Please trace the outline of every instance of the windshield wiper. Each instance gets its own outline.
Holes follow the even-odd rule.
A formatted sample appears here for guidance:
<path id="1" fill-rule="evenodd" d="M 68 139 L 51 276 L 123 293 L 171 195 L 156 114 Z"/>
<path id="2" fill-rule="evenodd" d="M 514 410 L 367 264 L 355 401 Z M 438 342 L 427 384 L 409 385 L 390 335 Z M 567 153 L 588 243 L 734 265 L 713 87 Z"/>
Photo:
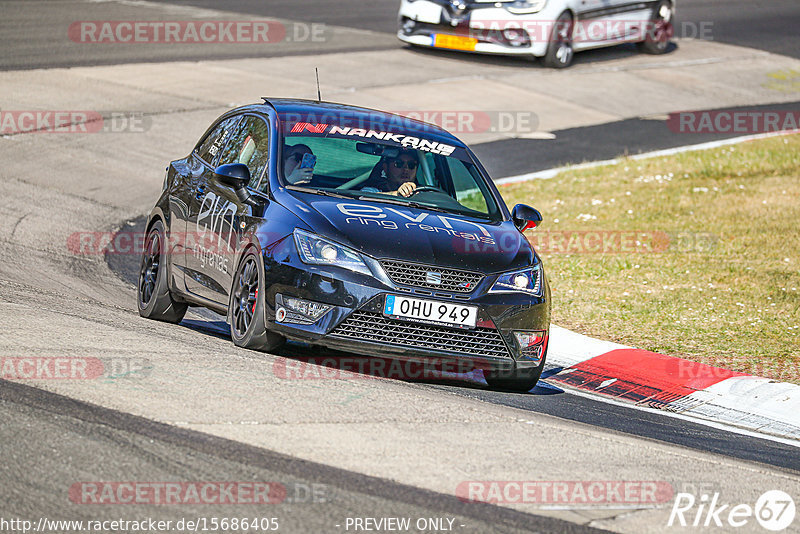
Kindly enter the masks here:
<path id="1" fill-rule="evenodd" d="M 420 209 L 425 209 L 445 213 L 454 213 L 456 212 L 439 207 L 412 201 L 402 201 L 389 198 L 365 196 L 358 196 L 357 200 L 364 200 L 380 202 L 397 205 L 414 207 Z"/>
<path id="2" fill-rule="evenodd" d="M 285 189 L 302 192 L 338 198 L 351 199 L 355 197 L 352 195 L 347 195 L 340 193 L 327 190 L 303 187 L 291 185 L 287 185 Z"/>

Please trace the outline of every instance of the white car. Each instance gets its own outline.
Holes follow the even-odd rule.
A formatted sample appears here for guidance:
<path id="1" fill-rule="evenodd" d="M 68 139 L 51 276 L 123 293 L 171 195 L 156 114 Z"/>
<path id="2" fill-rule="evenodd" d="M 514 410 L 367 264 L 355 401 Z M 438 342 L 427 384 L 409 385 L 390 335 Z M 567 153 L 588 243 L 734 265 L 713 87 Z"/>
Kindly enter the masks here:
<path id="1" fill-rule="evenodd" d="M 675 0 L 634 1 L 630 0 L 402 0 L 399 15 L 398 39 L 413 45 L 488 54 L 523 56 L 542 58 L 546 67 L 563 68 L 570 65 L 576 51 L 634 42 L 644 53 L 659 54 L 666 52 L 673 33 L 672 22 L 675 10 Z"/>

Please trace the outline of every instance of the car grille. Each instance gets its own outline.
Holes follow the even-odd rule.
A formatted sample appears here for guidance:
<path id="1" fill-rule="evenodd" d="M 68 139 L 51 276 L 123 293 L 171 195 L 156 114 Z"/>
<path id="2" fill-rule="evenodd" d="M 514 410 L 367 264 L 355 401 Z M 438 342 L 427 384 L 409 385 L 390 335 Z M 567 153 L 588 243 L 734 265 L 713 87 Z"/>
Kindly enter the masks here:
<path id="1" fill-rule="evenodd" d="M 461 330 L 425 324 L 389 319 L 377 313 L 356 311 L 330 333 L 332 337 L 346 338 L 361 341 L 367 341 L 424 350 L 435 350 L 460 353 L 472 356 L 510 358 L 511 356 L 498 330 L 479 327 L 473 330 Z"/>
<path id="2" fill-rule="evenodd" d="M 381 264 L 389 277 L 397 284 L 424 288 L 435 290 L 463 293 L 472 293 L 484 276 L 479 273 L 455 270 L 395 261 L 382 261 Z M 441 284 L 430 283 L 427 278 L 429 273 L 438 273 L 441 279 Z"/>

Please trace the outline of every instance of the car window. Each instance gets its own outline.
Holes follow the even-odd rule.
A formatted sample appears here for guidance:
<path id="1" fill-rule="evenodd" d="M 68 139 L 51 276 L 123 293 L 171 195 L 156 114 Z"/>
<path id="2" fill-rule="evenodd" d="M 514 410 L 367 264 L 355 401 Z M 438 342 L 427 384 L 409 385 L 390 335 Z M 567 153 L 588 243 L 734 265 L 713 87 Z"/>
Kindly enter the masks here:
<path id="1" fill-rule="evenodd" d="M 219 165 L 235 163 L 242 163 L 248 166 L 251 178 L 249 186 L 254 187 L 258 184 L 262 172 L 268 163 L 269 149 L 268 126 L 264 120 L 255 116 L 245 116 L 239 125 L 238 129 L 233 133 L 223 151 L 219 161 Z"/>
<path id="2" fill-rule="evenodd" d="M 226 119 L 218 123 L 217 125 L 199 145 L 197 152 L 199 157 L 212 166 L 216 166 L 220 151 L 222 150 L 241 117 L 237 115 Z"/>
<path id="3" fill-rule="evenodd" d="M 286 141 L 286 150 L 296 144 L 303 144 L 309 147 L 311 151 L 317 158 L 314 170 L 314 174 L 345 180 L 361 174 L 370 172 L 378 159 L 377 157 L 356 151 L 352 140 L 304 137 L 301 141 L 290 137 Z"/>
<path id="4" fill-rule="evenodd" d="M 406 202 L 417 207 L 429 207 L 436 211 L 444 211 L 493 220 L 500 220 L 500 211 L 484 178 L 473 163 L 456 157 L 433 153 L 428 150 L 393 145 L 379 139 L 364 141 L 358 139 L 308 135 L 287 135 L 284 146 L 289 147 L 301 144 L 309 148 L 316 158 L 311 179 L 300 184 L 306 189 L 334 192 L 338 194 L 378 202 L 385 198 L 395 204 Z M 414 182 L 425 190 L 406 198 L 393 194 L 404 181 Z"/>
<path id="5" fill-rule="evenodd" d="M 487 213 L 488 209 L 486 196 L 489 191 L 482 191 L 481 187 L 483 183 L 479 176 L 476 176 L 476 170 L 473 165 L 468 168 L 461 160 L 453 158 L 446 158 L 457 199 L 460 204 L 470 209 L 485 213 Z"/>

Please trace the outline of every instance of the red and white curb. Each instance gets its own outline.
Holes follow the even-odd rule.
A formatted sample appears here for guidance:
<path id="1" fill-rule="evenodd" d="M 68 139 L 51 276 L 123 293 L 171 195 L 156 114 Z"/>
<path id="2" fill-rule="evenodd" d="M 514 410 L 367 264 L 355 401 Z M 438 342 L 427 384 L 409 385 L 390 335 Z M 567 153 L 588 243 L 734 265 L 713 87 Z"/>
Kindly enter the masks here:
<path id="1" fill-rule="evenodd" d="M 552 325 L 544 381 L 579 394 L 586 394 L 612 402 L 630 405 L 647 410 L 662 410 L 671 415 L 737 431 L 800 446 L 800 386 L 728 370 L 596 339 Z M 798 133 L 794 130 L 752 135 L 636 155 L 628 159 L 643 159 L 691 151 L 702 150 L 759 139 Z M 614 164 L 621 160 L 614 159 L 563 167 L 495 180 L 498 185 L 553 177 L 563 171 Z"/>
<path id="2" fill-rule="evenodd" d="M 544 375 L 546 382 L 573 390 L 590 393 L 646 408 L 657 409 L 699 420 L 719 423 L 756 433 L 800 441 L 800 386 L 749 375 L 588 337 L 553 325 L 551 332 L 547 369 Z"/>

